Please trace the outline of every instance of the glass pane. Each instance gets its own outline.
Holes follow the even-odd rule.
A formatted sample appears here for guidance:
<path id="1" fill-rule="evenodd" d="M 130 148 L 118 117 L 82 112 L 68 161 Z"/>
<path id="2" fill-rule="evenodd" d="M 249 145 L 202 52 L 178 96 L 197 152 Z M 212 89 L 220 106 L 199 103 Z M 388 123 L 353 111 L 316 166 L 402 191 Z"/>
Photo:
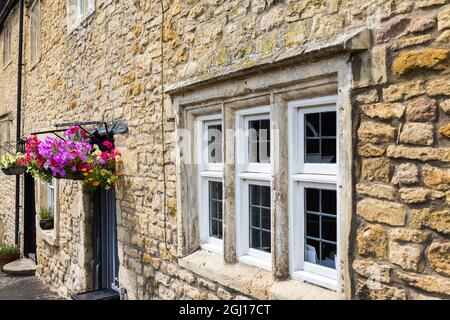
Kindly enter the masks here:
<path id="1" fill-rule="evenodd" d="M 268 119 L 266 120 L 255 120 L 249 121 L 248 145 L 249 147 L 249 161 L 252 163 L 270 163 L 270 120 Z"/>
<path id="2" fill-rule="evenodd" d="M 261 209 L 261 219 L 262 223 L 261 227 L 264 229 L 269 230 L 271 230 L 271 213 L 269 209 Z"/>
<path id="3" fill-rule="evenodd" d="M 319 263 L 320 253 L 320 242 L 318 241 L 307 239 L 305 249 L 305 261 L 316 264 Z"/>
<path id="4" fill-rule="evenodd" d="M 222 182 L 209 181 L 208 186 L 209 184 L 209 210 L 210 232 L 210 236 L 217 238 L 222 239 L 222 207 L 223 203 L 222 198 L 222 189 L 223 185 Z"/>
<path id="5" fill-rule="evenodd" d="M 254 228 L 250 229 L 250 247 L 254 249 L 258 249 L 259 251 L 261 238 L 260 235 L 260 229 L 252 229 Z"/>
<path id="6" fill-rule="evenodd" d="M 322 223 L 322 239 L 334 242 L 336 242 L 336 237 L 337 229 L 336 222 L 336 218 L 335 218 L 324 216 L 321 217 Z"/>
<path id="7" fill-rule="evenodd" d="M 332 244 L 324 243 L 322 243 L 322 256 L 321 265 L 331 268 L 335 269 L 336 267 L 335 261 L 336 255 L 336 245 Z"/>
<path id="8" fill-rule="evenodd" d="M 322 139 L 321 142 L 321 159 L 317 162 L 326 163 L 336 163 L 336 139 Z"/>
<path id="9" fill-rule="evenodd" d="M 306 236 L 310 237 L 319 238 L 320 238 L 320 231 L 319 227 L 320 217 L 317 215 L 311 214 L 307 214 L 306 217 Z"/>
<path id="10" fill-rule="evenodd" d="M 251 227 L 260 227 L 260 222 L 261 218 L 260 213 L 260 208 L 251 206 L 250 209 L 250 219 Z"/>
<path id="11" fill-rule="evenodd" d="M 337 195 L 335 190 L 322 190 L 322 213 L 324 213 L 336 215 L 337 201 Z"/>
<path id="12" fill-rule="evenodd" d="M 262 187 L 261 192 L 261 205 L 266 207 L 270 208 L 271 204 L 270 205 L 271 200 L 270 189 L 269 187 Z"/>
<path id="13" fill-rule="evenodd" d="M 307 139 L 305 145 L 306 150 L 305 151 L 305 162 L 308 163 L 321 163 L 320 144 L 320 140 L 316 139 L 313 140 Z"/>
<path id="14" fill-rule="evenodd" d="M 305 139 L 304 143 L 305 149 L 305 163 L 336 163 L 336 112 L 322 112 L 324 113 L 305 114 L 304 118 L 305 124 Z"/>
<path id="15" fill-rule="evenodd" d="M 260 205 L 261 194 L 261 190 L 260 186 L 252 185 L 249 186 L 250 192 L 250 204 L 253 205 Z"/>
<path id="16" fill-rule="evenodd" d="M 305 117 L 305 121 L 306 137 L 319 137 L 320 129 L 320 123 L 319 116 L 318 112 L 313 114 L 306 114 Z"/>
<path id="17" fill-rule="evenodd" d="M 271 234 L 270 232 L 262 231 L 262 245 L 261 250 L 270 253 L 271 251 Z"/>
<path id="18" fill-rule="evenodd" d="M 336 136 L 336 112 L 326 112 L 321 114 L 321 136 L 325 136 L 334 137 Z"/>
<path id="19" fill-rule="evenodd" d="M 222 126 L 220 125 L 209 125 L 208 128 L 208 163 L 221 163 L 222 161 Z"/>
<path id="20" fill-rule="evenodd" d="M 320 190 L 316 189 L 305 188 L 305 197 L 306 209 L 307 211 L 316 212 L 320 212 Z"/>

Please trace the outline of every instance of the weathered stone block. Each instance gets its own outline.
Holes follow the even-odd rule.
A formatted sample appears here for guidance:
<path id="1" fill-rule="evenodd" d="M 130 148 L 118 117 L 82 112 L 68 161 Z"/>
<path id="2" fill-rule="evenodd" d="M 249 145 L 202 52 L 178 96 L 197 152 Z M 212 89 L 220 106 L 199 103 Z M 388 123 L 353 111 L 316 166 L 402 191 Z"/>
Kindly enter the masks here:
<path id="1" fill-rule="evenodd" d="M 445 44 L 449 44 L 450 42 L 450 30 L 446 30 L 441 34 L 440 34 L 436 40 L 437 42 Z"/>
<path id="2" fill-rule="evenodd" d="M 436 111 L 437 107 L 436 104 L 436 100 L 427 98 L 422 97 L 411 101 L 407 103 L 406 112 L 406 117 L 408 121 L 417 122 L 421 122 L 434 121 L 436 118 Z"/>
<path id="3" fill-rule="evenodd" d="M 358 136 L 360 140 L 364 142 L 375 143 L 383 143 L 392 141 L 395 139 L 396 129 L 390 125 L 377 123 L 373 122 L 363 122 L 360 127 L 358 131 Z"/>
<path id="4" fill-rule="evenodd" d="M 417 123 L 409 122 L 404 125 L 400 135 L 400 142 L 410 144 L 424 145 L 429 146 L 433 144 L 434 140 L 434 136 L 433 129 L 434 131 L 434 126 L 430 124 Z"/>
<path id="5" fill-rule="evenodd" d="M 421 249 L 414 246 L 408 245 L 401 245 L 394 241 L 389 243 L 389 260 L 393 263 L 397 265 L 406 270 L 413 271 L 419 271 L 423 268 L 423 264 L 421 267 L 421 261 L 422 257 L 421 253 Z"/>
<path id="6" fill-rule="evenodd" d="M 384 155 L 384 154 L 386 150 L 385 148 L 381 147 L 368 143 L 358 148 L 358 154 L 362 157 L 370 158 L 371 157 L 378 157 Z"/>
<path id="7" fill-rule="evenodd" d="M 402 49 L 408 47 L 417 45 L 425 43 L 430 41 L 434 38 L 431 35 L 427 34 L 426 35 L 422 35 L 408 38 L 403 38 L 398 40 L 391 46 L 391 50 L 395 51 L 396 50 Z"/>
<path id="8" fill-rule="evenodd" d="M 445 70 L 448 66 L 448 58 L 450 51 L 450 49 L 441 49 L 427 48 L 423 49 L 414 51 L 403 52 L 394 60 L 393 65 L 393 73 L 397 76 L 401 76 L 410 72 L 423 69 L 438 70 Z"/>
<path id="9" fill-rule="evenodd" d="M 442 30 L 450 28 L 450 7 L 448 7 L 443 10 L 439 12 L 437 17 L 438 19 L 438 30 Z"/>
<path id="10" fill-rule="evenodd" d="M 356 298 L 362 300 L 406 300 L 406 293 L 404 289 L 399 288 L 391 286 L 381 284 L 373 281 L 369 279 L 370 280 L 357 280 L 356 285 Z"/>
<path id="11" fill-rule="evenodd" d="M 392 202 L 384 201 L 373 199 L 364 199 L 357 204 L 357 214 L 361 217 L 368 221 L 373 222 L 383 223 L 394 226 L 404 226 L 406 221 L 406 211 L 405 207 L 401 204 Z"/>
<path id="12" fill-rule="evenodd" d="M 402 100 L 407 99 L 421 95 L 425 92 L 424 82 L 420 80 L 414 81 L 403 83 L 391 85 L 383 90 L 383 96 L 386 101 L 390 102 Z"/>
<path id="13" fill-rule="evenodd" d="M 387 248 L 388 244 L 387 235 L 383 228 L 378 225 L 367 225 L 357 231 L 357 250 L 359 255 L 367 257 L 372 257 L 383 260 L 386 259 L 388 250 Z"/>
<path id="14" fill-rule="evenodd" d="M 431 165 L 425 165 L 422 170 L 423 180 L 425 185 L 430 188 L 435 190 L 444 191 L 450 190 L 450 169 L 442 169 L 430 166 Z"/>
<path id="15" fill-rule="evenodd" d="M 447 208 L 439 210 L 432 210 L 429 208 L 425 208 L 427 209 L 417 210 L 413 211 L 410 226 L 414 228 L 418 228 L 427 227 L 441 233 L 446 235 L 450 234 L 450 210 Z"/>
<path id="16" fill-rule="evenodd" d="M 402 117 L 404 113 L 406 108 L 403 104 L 399 103 L 378 103 L 380 104 L 366 105 L 361 108 L 362 112 L 371 118 L 378 118 L 384 120 L 389 120 L 397 118 L 398 119 Z"/>
<path id="17" fill-rule="evenodd" d="M 448 100 L 443 100 L 440 104 L 441 110 L 446 113 L 449 114 L 450 114 L 450 99 L 446 99 Z"/>
<path id="18" fill-rule="evenodd" d="M 419 0 L 417 1 L 416 2 L 416 8 L 426 8 L 431 6 L 438 5 L 446 4 L 449 1 L 447 0 Z"/>
<path id="19" fill-rule="evenodd" d="M 382 265 L 369 260 L 364 260 L 356 259 L 353 263 L 353 270 L 359 274 L 364 277 L 369 278 L 374 281 L 379 281 L 387 283 L 391 282 L 390 281 L 390 272 L 391 268 L 387 265 Z"/>
<path id="20" fill-rule="evenodd" d="M 369 159 L 362 159 L 362 165 L 361 174 L 362 178 L 371 181 L 376 181 L 389 182 L 391 174 L 391 165 L 389 160 L 382 158 L 373 158 Z"/>
<path id="21" fill-rule="evenodd" d="M 443 125 L 439 128 L 439 133 L 443 136 L 447 138 L 450 138 L 450 123 Z"/>
<path id="22" fill-rule="evenodd" d="M 389 200 L 393 200 L 395 199 L 396 189 L 393 187 L 388 185 L 380 184 L 367 184 L 359 183 L 356 187 L 357 191 L 359 194 L 377 198 Z"/>
<path id="23" fill-rule="evenodd" d="M 420 147 L 409 147 L 393 145 L 389 145 L 387 149 L 387 156 L 392 158 L 401 159 L 411 159 L 416 160 L 427 161 L 436 160 L 444 162 L 450 162 L 450 148 L 442 148 Z"/>
<path id="24" fill-rule="evenodd" d="M 375 103 L 379 101 L 378 92 L 376 89 L 372 89 L 367 92 L 359 94 L 356 96 L 355 100 L 360 103 L 364 104 Z"/>
<path id="25" fill-rule="evenodd" d="M 433 268 L 439 273 L 446 276 L 450 277 L 450 242 L 443 243 L 434 243 L 429 247 L 427 255 L 430 263 Z"/>
<path id="26" fill-rule="evenodd" d="M 426 242 L 430 239 L 431 235 L 429 232 L 419 230 L 415 229 L 405 228 L 394 228 L 390 230 L 389 235 L 390 239 L 399 241 L 408 242 L 418 243 L 420 244 Z"/>
<path id="27" fill-rule="evenodd" d="M 396 185 L 401 184 L 405 185 L 409 185 L 417 183 L 419 181 L 418 176 L 418 169 L 416 165 L 409 163 L 403 163 L 396 167 L 393 179 L 392 178 L 392 183 Z"/>
<path id="28" fill-rule="evenodd" d="M 405 203 L 410 204 L 416 204 L 423 203 L 427 201 L 430 194 L 430 190 L 423 188 L 404 188 L 400 189 L 400 194 L 401 198 Z"/>
<path id="29" fill-rule="evenodd" d="M 263 31 L 269 31 L 281 25 L 284 20 L 285 10 L 284 11 L 284 6 L 279 5 L 274 7 L 269 10 L 261 17 L 260 24 L 260 29 Z"/>
<path id="30" fill-rule="evenodd" d="M 445 295 L 450 296 L 450 280 L 449 278 L 427 275 L 421 275 L 413 273 L 406 272 L 400 271 L 395 271 L 396 276 L 405 282 L 409 285 L 429 292 L 445 294 Z"/>
<path id="31" fill-rule="evenodd" d="M 450 95 L 450 78 L 448 77 L 446 78 L 441 78 L 432 80 L 427 83 L 426 89 L 426 93 L 431 96 L 446 95 Z"/>

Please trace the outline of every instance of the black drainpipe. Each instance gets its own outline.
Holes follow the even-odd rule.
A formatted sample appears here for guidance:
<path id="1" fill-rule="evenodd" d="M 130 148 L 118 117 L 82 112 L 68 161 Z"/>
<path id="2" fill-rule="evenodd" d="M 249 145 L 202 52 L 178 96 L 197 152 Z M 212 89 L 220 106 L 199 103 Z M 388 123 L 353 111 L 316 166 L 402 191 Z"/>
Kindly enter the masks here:
<path id="1" fill-rule="evenodd" d="M 17 93 L 17 99 L 16 122 L 16 144 L 17 152 L 22 151 L 20 144 L 21 140 L 21 119 L 22 97 L 22 75 L 23 53 L 23 38 L 24 6 L 24 0 L 19 0 L 19 33 L 18 60 L 18 70 Z M 20 220 L 20 175 L 16 175 L 16 188 L 15 211 L 15 244 L 19 246 L 19 236 L 20 230 L 19 226 Z"/>

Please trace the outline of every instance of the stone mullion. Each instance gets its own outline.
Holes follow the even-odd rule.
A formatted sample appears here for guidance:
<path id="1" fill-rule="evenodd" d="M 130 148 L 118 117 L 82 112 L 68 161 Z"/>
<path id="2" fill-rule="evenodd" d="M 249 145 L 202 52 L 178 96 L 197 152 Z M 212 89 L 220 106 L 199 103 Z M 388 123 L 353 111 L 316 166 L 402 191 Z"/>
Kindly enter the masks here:
<path id="1" fill-rule="evenodd" d="M 289 277 L 289 238 L 288 199 L 288 181 L 289 177 L 288 160 L 288 106 L 287 102 L 282 95 L 271 96 L 271 144 L 272 166 L 271 189 L 271 195 L 272 247 L 272 268 L 274 277 L 279 280 L 286 279 Z"/>
<path id="2" fill-rule="evenodd" d="M 223 176 L 223 235 L 224 257 L 225 262 L 229 264 L 233 264 L 237 262 L 236 249 L 236 225 L 235 214 L 236 210 L 235 206 L 236 168 L 235 140 L 236 124 L 236 116 L 235 109 L 228 105 L 227 106 L 223 105 L 222 108 L 224 135 L 225 138 L 223 144 L 224 165 Z"/>

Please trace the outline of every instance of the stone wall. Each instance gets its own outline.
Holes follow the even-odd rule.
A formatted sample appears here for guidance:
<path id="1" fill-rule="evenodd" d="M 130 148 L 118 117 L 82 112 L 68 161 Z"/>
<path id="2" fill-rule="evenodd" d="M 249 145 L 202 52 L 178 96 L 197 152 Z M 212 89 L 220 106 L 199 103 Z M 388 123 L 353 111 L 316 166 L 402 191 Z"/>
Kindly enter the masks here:
<path id="1" fill-rule="evenodd" d="M 15 152 L 16 125 L 15 118 L 16 111 L 17 83 L 18 22 L 18 10 L 16 9 L 10 13 L 9 18 L 12 23 L 12 37 L 11 60 L 7 65 L 3 65 L 3 56 L 0 56 L 0 128 L 9 127 L 9 141 L 4 141 L 3 144 L 10 142 L 12 147 L 6 146 L 8 150 Z M 0 243 L 14 244 L 15 234 L 15 177 L 7 177 L 1 173 L 0 194 Z M 0 52 L 3 52 L 3 41 L 0 41 Z M 0 154 L 4 154 L 5 150 L 0 150 Z M 24 186 L 22 182 L 21 188 Z"/>
<path id="2" fill-rule="evenodd" d="M 450 6 L 439 6 L 447 1 L 416 1 L 416 9 L 411 14 L 399 15 L 385 21 L 375 33 L 375 45 L 382 48 L 386 55 L 387 72 L 385 79 L 379 85 L 356 90 L 354 97 L 358 147 L 357 154 L 360 171 L 358 175 L 356 212 L 358 216 L 357 242 L 354 262 L 356 298 L 383 299 L 416 299 L 448 296 L 450 292 L 450 244 L 449 240 L 450 224 L 450 170 L 449 111 L 450 79 L 448 75 L 450 46 Z"/>
<path id="3" fill-rule="evenodd" d="M 448 59 L 448 0 L 401 1 L 397 0 L 309 0 L 305 1 L 249 0 L 240 1 L 230 0 L 165 1 L 164 39 L 165 85 L 174 84 L 194 78 L 206 80 L 218 75 L 270 63 L 278 57 L 304 44 L 315 42 L 329 42 L 341 34 L 365 25 L 375 30 L 374 50 L 361 57 L 372 59 L 372 68 L 355 75 L 354 103 L 355 138 L 359 145 L 355 155 L 361 173 L 356 176 L 358 199 L 355 209 L 359 218 L 354 244 L 354 297 L 375 299 L 448 296 L 448 172 L 449 151 L 448 130 Z M 98 0 L 95 13 L 82 23 L 81 27 L 69 34 L 66 25 L 66 0 L 41 0 L 41 60 L 35 67 L 26 69 L 24 101 L 24 134 L 51 127 L 56 123 L 93 120 L 110 121 L 121 119 L 129 123 L 130 133 L 116 137 L 116 145 L 124 154 L 124 176 L 117 190 L 117 197 L 120 279 L 129 299 L 237 298 L 240 294 L 194 274 L 178 266 L 176 228 L 174 116 L 169 96 L 165 100 L 165 131 L 167 184 L 164 189 L 162 160 L 161 63 L 160 38 L 161 10 L 159 1 L 140 0 L 128 1 Z M 39 240 L 39 276 L 65 296 L 89 289 L 89 257 L 81 254 L 89 249 L 86 236 L 91 224 L 88 213 L 80 214 L 81 190 L 77 183 L 62 183 L 59 241 L 57 246 Z M 7 202 L 14 203 L 14 190 L 2 191 L 2 196 L 9 201 L 0 201 L 0 214 L 10 215 L 10 209 L 1 207 Z M 0 89 L 14 82 L 14 75 L 0 74 Z M 372 285 L 366 279 L 375 272 L 379 272 L 382 284 Z M 164 192 L 167 196 L 167 214 L 162 210 Z M 8 88 L 3 92 L 16 92 Z"/>

